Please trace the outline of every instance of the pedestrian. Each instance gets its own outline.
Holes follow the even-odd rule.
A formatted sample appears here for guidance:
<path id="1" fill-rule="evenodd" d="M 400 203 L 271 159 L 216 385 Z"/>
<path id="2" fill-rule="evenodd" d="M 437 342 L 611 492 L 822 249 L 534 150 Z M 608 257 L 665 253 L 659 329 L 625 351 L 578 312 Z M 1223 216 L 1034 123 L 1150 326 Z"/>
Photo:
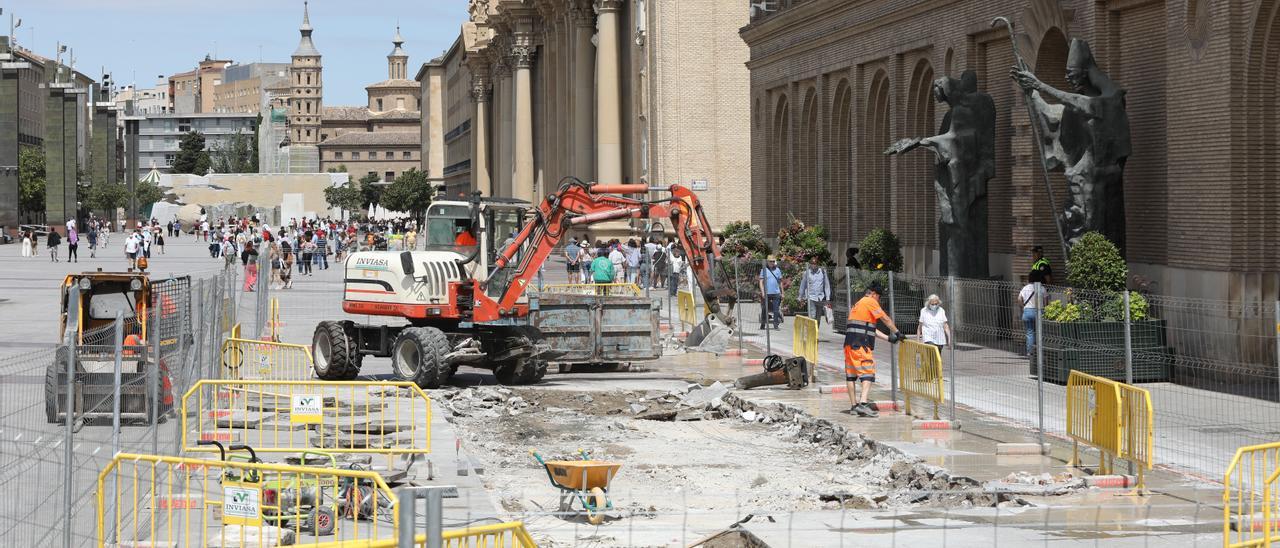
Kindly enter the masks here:
<path id="1" fill-rule="evenodd" d="M 165 235 L 161 232 L 156 230 L 154 237 L 155 244 L 156 244 L 164 255 L 165 252 Z"/>
<path id="2" fill-rule="evenodd" d="M 329 252 L 328 241 L 326 235 L 327 229 L 322 228 L 316 232 L 316 242 L 315 261 L 321 270 L 327 270 L 329 266 L 328 263 L 328 256 Z"/>
<path id="3" fill-rule="evenodd" d="M 133 269 L 137 267 L 137 261 L 140 251 L 141 240 L 135 229 L 135 233 L 127 236 L 125 240 L 125 253 L 130 265 L 130 269 Z"/>
<path id="4" fill-rule="evenodd" d="M 807 315 L 821 324 L 822 318 L 827 315 L 825 311 L 829 310 L 832 290 L 829 278 L 825 269 L 821 267 L 818 257 L 814 256 L 810 258 L 808 269 L 801 273 L 801 279 L 798 293 L 807 303 Z"/>
<path id="5" fill-rule="evenodd" d="M 1049 260 L 1043 256 L 1043 246 L 1034 246 L 1031 250 L 1031 256 L 1032 264 L 1028 279 L 1033 282 L 1038 281 L 1046 285 L 1053 285 L 1053 272 Z"/>
<path id="6" fill-rule="evenodd" d="M 577 239 L 573 238 L 566 246 L 564 253 L 566 260 L 567 273 L 570 284 L 584 283 L 581 280 L 581 269 L 580 260 L 585 254 Z"/>
<path id="7" fill-rule="evenodd" d="M 304 237 L 300 244 L 301 248 L 301 257 L 300 261 L 301 267 L 301 273 L 308 276 L 312 276 L 313 268 L 312 264 L 317 247 L 313 240 L 313 234 L 308 232 Z"/>
<path id="8" fill-rule="evenodd" d="M 98 245 L 100 230 L 100 224 L 95 223 L 90 226 L 90 229 L 87 235 L 88 241 L 90 248 L 91 258 L 96 258 L 96 248 Z"/>
<path id="9" fill-rule="evenodd" d="M 241 254 L 241 260 L 244 267 L 244 276 L 243 291 L 248 292 L 252 292 L 256 290 L 256 286 L 258 275 L 258 253 L 253 244 L 250 242 L 246 243 Z"/>
<path id="10" fill-rule="evenodd" d="M 781 284 L 783 273 L 777 264 L 775 256 L 769 255 L 765 267 L 761 269 L 758 279 L 761 297 L 760 330 L 768 328 L 767 324 L 771 322 L 774 329 L 779 329 L 782 320 L 781 309 L 781 301 L 782 297 Z"/>
<path id="11" fill-rule="evenodd" d="M 79 235 L 74 225 L 68 228 L 67 244 L 68 242 L 68 262 L 78 262 L 78 255 Z"/>
<path id="12" fill-rule="evenodd" d="M 51 258 L 51 262 L 60 262 L 58 255 L 61 242 L 61 235 L 54 230 L 51 229 L 47 237 L 47 247 L 50 253 Z"/>
<path id="13" fill-rule="evenodd" d="M 224 269 L 230 271 L 233 267 L 238 254 L 236 245 L 233 239 L 229 238 L 225 238 L 222 243 L 220 253 L 224 260 Z"/>
<path id="14" fill-rule="evenodd" d="M 650 242 L 654 246 L 652 250 L 654 278 L 653 288 L 665 288 L 671 272 L 671 267 L 670 256 L 666 248 L 659 244 L 656 239 Z"/>
<path id="15" fill-rule="evenodd" d="M 686 264 L 683 249 L 678 247 L 672 249 L 668 260 L 669 266 L 667 286 L 670 297 L 676 297 L 678 292 L 682 286 Z"/>
<path id="16" fill-rule="evenodd" d="M 632 237 L 627 243 L 623 250 L 625 258 L 625 273 L 624 278 L 627 283 L 635 283 L 637 280 L 641 256 L 641 249 L 636 240 Z"/>
<path id="17" fill-rule="evenodd" d="M 846 386 L 851 405 L 850 412 L 862 417 L 878 417 L 878 410 L 869 400 L 870 385 L 875 381 L 876 366 L 873 353 L 876 337 L 894 344 L 902 340 L 902 335 L 893 320 L 882 309 L 879 302 L 883 289 L 878 281 L 873 281 L 868 286 L 862 298 L 853 305 L 847 317 L 847 324 L 843 348 Z M 879 323 L 883 323 L 888 331 L 887 335 L 876 327 Z"/>
<path id="18" fill-rule="evenodd" d="M 1017 298 L 1022 308 L 1022 320 L 1024 325 L 1025 339 L 1025 352 L 1022 357 L 1031 357 L 1035 348 L 1036 326 L 1036 320 L 1041 305 L 1045 299 L 1045 291 L 1042 284 L 1038 296 L 1036 290 L 1036 282 L 1042 279 L 1033 271 L 1032 279 L 1021 289 Z"/>
<path id="19" fill-rule="evenodd" d="M 936 294 L 932 294 L 925 300 L 926 305 L 921 309 L 918 321 L 917 335 L 921 342 L 935 346 L 941 352 L 944 347 L 953 344 L 953 340 L 951 330 L 945 309 L 941 306 L 940 299 Z"/>
<path id="20" fill-rule="evenodd" d="M 598 250 L 596 256 L 590 264 L 590 269 L 591 279 L 593 283 L 600 284 L 610 283 L 613 281 L 615 274 L 614 264 L 610 259 L 607 252 L 603 250 Z"/>
<path id="21" fill-rule="evenodd" d="M 33 240 L 31 231 L 23 231 L 22 233 L 21 256 L 25 258 L 33 257 L 34 253 Z"/>
<path id="22" fill-rule="evenodd" d="M 612 262 L 614 271 L 615 278 L 612 282 L 616 283 L 625 276 L 626 260 L 625 254 L 616 240 L 611 246 L 608 255 L 609 260 Z"/>

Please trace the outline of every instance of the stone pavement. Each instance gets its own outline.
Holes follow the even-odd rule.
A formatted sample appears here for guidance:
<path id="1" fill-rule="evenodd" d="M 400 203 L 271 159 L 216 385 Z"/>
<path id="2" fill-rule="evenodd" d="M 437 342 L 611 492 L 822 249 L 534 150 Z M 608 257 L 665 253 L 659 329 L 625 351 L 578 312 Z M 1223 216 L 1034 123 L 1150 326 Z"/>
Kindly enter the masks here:
<path id="1" fill-rule="evenodd" d="M 1280 403 L 1195 388 L 1164 382 L 1137 384 L 1151 393 L 1155 419 L 1154 437 L 1156 465 L 1207 480 L 1220 481 L 1237 447 L 1280 440 Z M 951 353 L 943 352 L 945 378 L 944 391 L 950 400 L 953 388 L 958 405 L 1028 428 L 1039 427 L 1038 383 L 1030 371 L 1030 361 L 1010 351 L 967 343 L 962 332 L 955 354 L 957 363 L 954 372 L 950 369 Z M 1051 441 L 1065 439 L 1065 386 L 1045 382 L 1044 389 L 1044 428 Z M 823 368 L 833 372 L 841 371 L 843 366 L 842 337 L 824 323 L 820 326 L 819 361 Z M 744 343 L 765 348 L 766 336 L 755 323 L 759 307 L 748 302 L 743 309 Z M 785 317 L 781 330 L 769 331 L 769 343 L 776 353 L 791 355 L 793 317 Z M 878 340 L 875 353 L 879 366 L 877 382 L 887 390 L 889 385 L 890 344 Z M 842 375 L 832 376 L 829 382 L 843 384 Z M 944 419 L 950 414 L 949 406 L 944 413 Z M 952 373 L 957 381 L 952 388 Z"/>

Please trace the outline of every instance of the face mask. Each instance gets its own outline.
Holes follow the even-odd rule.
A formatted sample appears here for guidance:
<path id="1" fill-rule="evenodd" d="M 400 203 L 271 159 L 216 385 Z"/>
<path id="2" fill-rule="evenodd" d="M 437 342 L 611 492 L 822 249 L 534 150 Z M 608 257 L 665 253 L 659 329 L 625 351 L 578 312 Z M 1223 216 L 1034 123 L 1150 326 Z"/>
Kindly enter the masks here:
<path id="1" fill-rule="evenodd" d="M 929 310 L 934 311 L 935 311 L 941 306 L 938 304 L 929 304 L 928 306 Z"/>

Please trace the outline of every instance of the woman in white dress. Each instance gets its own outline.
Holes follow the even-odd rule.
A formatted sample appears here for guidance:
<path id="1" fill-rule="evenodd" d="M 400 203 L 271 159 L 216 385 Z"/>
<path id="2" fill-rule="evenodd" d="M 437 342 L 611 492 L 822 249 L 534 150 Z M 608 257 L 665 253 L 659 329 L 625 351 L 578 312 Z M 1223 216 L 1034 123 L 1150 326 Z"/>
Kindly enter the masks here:
<path id="1" fill-rule="evenodd" d="M 22 249 L 22 257 L 30 257 L 34 256 L 31 237 L 29 232 L 23 232 Z"/>

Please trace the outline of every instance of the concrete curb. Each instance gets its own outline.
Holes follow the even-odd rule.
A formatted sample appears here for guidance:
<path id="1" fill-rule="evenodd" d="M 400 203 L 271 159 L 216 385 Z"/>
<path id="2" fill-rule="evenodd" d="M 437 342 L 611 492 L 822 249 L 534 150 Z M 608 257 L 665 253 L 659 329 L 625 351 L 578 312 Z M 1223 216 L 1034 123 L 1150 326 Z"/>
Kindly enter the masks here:
<path id="1" fill-rule="evenodd" d="M 1084 478 L 1085 484 L 1090 487 L 1109 488 L 1121 488 L 1136 487 L 1137 481 L 1136 476 L 1122 475 L 1096 475 L 1094 476 L 1088 476 Z"/>
<path id="2" fill-rule="evenodd" d="M 1046 443 L 1042 445 L 1035 443 L 997 443 L 996 455 L 1038 455 L 1047 454 L 1050 449 L 1050 445 Z"/>

